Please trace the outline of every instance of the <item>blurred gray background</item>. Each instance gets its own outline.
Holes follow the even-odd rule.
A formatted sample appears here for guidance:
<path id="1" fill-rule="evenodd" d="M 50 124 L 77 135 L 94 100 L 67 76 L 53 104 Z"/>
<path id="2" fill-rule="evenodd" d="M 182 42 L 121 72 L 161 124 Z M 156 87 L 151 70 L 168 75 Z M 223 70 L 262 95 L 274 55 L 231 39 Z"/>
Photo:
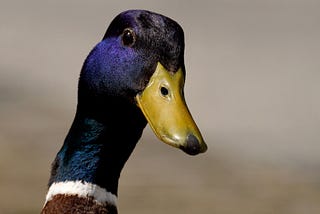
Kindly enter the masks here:
<path id="1" fill-rule="evenodd" d="M 39 213 L 44 201 L 51 163 L 60 147 L 73 119 L 75 111 L 78 76 L 83 62 L 91 48 L 100 40 L 113 17 L 123 10 L 138 8 L 151 10 L 168 16 L 179 22 L 185 30 L 186 44 L 185 60 L 187 71 L 186 96 L 189 107 L 203 134 L 209 147 L 208 152 L 199 156 L 191 157 L 158 141 L 148 127 L 143 137 L 123 170 L 119 190 L 119 209 L 122 214 L 162 213 L 189 214 L 202 213 L 211 214 L 313 214 L 320 213 L 320 85 L 320 1 L 314 0 L 230 0 L 184 1 L 180 0 L 101 1 L 86 1 L 82 0 L 54 1 L 32 0 L 26 1 L 0 0 L 0 204 L 0 213 Z"/>

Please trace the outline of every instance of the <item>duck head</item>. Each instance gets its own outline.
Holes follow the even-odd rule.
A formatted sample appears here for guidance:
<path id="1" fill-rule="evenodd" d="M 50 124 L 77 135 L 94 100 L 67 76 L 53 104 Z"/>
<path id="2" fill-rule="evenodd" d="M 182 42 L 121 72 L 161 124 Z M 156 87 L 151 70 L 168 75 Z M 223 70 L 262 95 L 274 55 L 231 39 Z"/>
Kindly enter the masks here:
<path id="1" fill-rule="evenodd" d="M 193 119 L 186 104 L 184 96 L 185 69 L 184 60 L 184 34 L 182 29 L 176 22 L 171 19 L 152 12 L 139 10 L 130 10 L 120 14 L 112 21 L 103 38 L 90 53 L 85 62 L 80 76 L 78 102 L 78 108 L 90 108 L 93 104 L 88 105 L 88 98 L 97 102 L 95 103 L 108 103 L 108 99 L 115 97 L 121 98 L 140 110 L 156 135 L 160 140 L 170 145 L 181 149 L 192 156 L 206 151 L 207 147 L 198 128 Z"/>

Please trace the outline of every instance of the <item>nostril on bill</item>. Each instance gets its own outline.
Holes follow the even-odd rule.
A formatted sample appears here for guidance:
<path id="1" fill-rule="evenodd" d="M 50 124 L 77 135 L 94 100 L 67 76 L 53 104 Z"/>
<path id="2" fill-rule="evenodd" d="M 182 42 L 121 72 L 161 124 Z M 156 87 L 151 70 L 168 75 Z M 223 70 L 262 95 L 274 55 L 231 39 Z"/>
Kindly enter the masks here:
<path id="1" fill-rule="evenodd" d="M 189 134 L 187 138 L 186 144 L 185 147 L 184 147 L 181 149 L 187 153 L 187 154 L 191 155 L 195 155 L 199 154 L 201 149 L 200 144 L 198 140 L 194 135 L 190 134 Z"/>

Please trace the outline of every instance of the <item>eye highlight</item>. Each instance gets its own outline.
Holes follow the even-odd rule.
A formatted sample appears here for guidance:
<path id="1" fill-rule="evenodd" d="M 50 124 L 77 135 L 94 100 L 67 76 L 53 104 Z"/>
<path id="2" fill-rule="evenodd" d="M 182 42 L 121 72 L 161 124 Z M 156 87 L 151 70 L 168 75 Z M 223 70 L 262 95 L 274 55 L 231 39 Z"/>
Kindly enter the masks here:
<path id="1" fill-rule="evenodd" d="M 122 42 L 124 46 L 128 46 L 130 47 L 135 43 L 136 39 L 136 35 L 132 29 L 128 28 L 124 30 L 122 34 Z"/>

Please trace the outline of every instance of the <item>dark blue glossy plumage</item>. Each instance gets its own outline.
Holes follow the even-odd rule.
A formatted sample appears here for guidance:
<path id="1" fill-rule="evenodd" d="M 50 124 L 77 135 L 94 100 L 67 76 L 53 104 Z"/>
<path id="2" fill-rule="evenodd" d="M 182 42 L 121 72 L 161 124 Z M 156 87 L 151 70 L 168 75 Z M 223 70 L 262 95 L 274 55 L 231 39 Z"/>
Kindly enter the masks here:
<path id="1" fill-rule="evenodd" d="M 121 38 L 108 38 L 100 42 L 92 51 L 85 62 L 81 75 L 81 84 L 95 90 L 94 93 L 115 96 L 126 96 L 131 91 L 135 89 L 142 89 L 142 86 L 140 85 L 141 71 L 143 71 L 144 63 L 145 60 L 142 54 L 131 48 L 125 47 L 121 44 Z"/>
<path id="2" fill-rule="evenodd" d="M 104 113 L 104 117 L 101 117 L 99 110 L 97 112 L 87 115 L 78 111 L 72 126 L 62 148 L 58 154 L 54 163 L 50 183 L 55 182 L 73 180 L 80 180 L 96 184 L 106 189 L 114 194 L 117 194 L 117 185 L 121 170 L 126 161 L 130 155 L 141 135 L 146 123 L 145 119 L 138 108 L 129 102 L 115 98 L 109 98 L 108 100 L 113 103 L 102 107 L 108 113 Z"/>

